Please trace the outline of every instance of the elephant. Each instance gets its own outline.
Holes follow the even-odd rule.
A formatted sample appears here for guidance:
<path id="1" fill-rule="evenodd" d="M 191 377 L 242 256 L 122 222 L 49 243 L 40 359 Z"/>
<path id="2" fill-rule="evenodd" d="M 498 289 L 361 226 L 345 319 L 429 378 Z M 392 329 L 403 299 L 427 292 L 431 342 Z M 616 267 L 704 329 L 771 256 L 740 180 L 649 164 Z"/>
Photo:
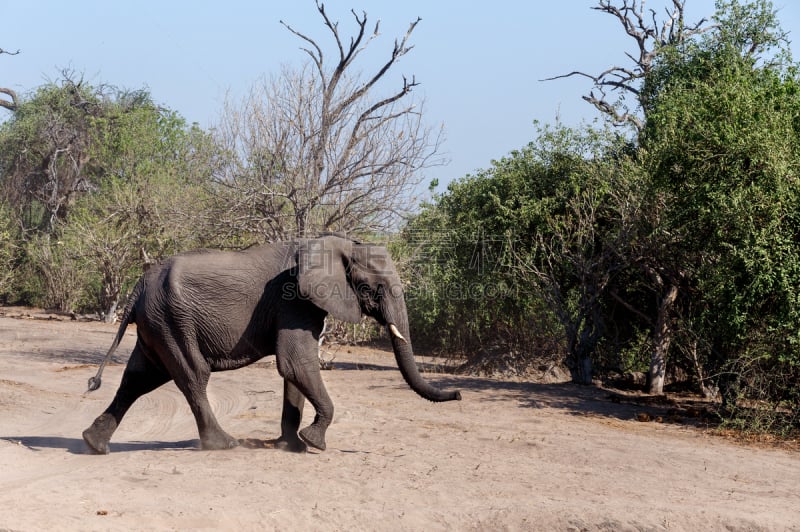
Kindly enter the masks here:
<path id="1" fill-rule="evenodd" d="M 119 344 L 129 323 L 136 323 L 137 340 L 125 368 L 119 388 L 107 409 L 82 434 L 92 453 L 107 454 L 110 439 L 131 405 L 140 397 L 173 380 L 188 402 L 196 421 L 202 449 L 225 449 L 235 447 L 240 442 L 222 429 L 213 413 L 206 392 L 211 372 L 241 368 L 267 356 L 275 356 L 277 369 L 284 382 L 280 437 L 276 441 L 276 448 L 303 453 L 310 447 L 326 450 L 326 431 L 333 418 L 334 407 L 322 380 L 318 355 L 318 342 L 327 314 L 346 322 L 360 322 L 362 315 L 371 317 L 388 330 L 398 368 L 407 384 L 422 397 L 434 402 L 461 400 L 461 392 L 438 389 L 422 377 L 415 362 L 401 280 L 385 247 L 364 244 L 339 236 L 326 235 L 316 238 L 259 245 L 240 251 L 195 251 L 179 254 L 147 269 L 135 285 L 121 318 L 119 329 L 95 376 L 89 379 L 89 392 L 100 387 L 102 371 Z M 312 423 L 299 431 L 305 399 L 317 412 Z"/>

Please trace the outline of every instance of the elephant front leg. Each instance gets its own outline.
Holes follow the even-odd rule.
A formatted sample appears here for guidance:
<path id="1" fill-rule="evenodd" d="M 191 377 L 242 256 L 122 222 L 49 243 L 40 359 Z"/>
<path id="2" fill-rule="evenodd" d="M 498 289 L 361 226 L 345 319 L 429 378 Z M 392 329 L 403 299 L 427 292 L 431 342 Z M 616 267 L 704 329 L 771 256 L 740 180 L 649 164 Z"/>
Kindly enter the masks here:
<path id="1" fill-rule="evenodd" d="M 284 388 L 283 407 L 281 423 L 281 435 L 276 443 L 276 447 L 285 450 L 293 452 L 307 452 L 307 445 L 298 437 L 298 431 L 300 427 L 305 398 L 298 388 L 288 380 L 284 378 Z"/>
<path id="2" fill-rule="evenodd" d="M 317 360 L 314 360 L 316 371 L 311 371 L 304 375 L 299 381 L 298 387 L 309 400 L 316 410 L 316 414 L 313 423 L 298 432 L 300 438 L 307 444 L 320 450 L 326 450 L 326 442 L 325 438 L 326 432 L 333 419 L 334 407 L 322 381 Z"/>
<path id="3" fill-rule="evenodd" d="M 316 412 L 315 418 L 312 424 L 298 432 L 299 436 L 306 444 L 321 450 L 326 450 L 325 433 L 333 418 L 334 407 L 322 380 L 317 353 L 317 340 L 309 330 L 298 330 L 288 331 L 284 330 L 279 336 L 277 354 L 276 354 L 278 370 L 282 377 L 293 385 L 312 405 Z M 299 425 L 299 415 L 295 423 L 293 409 L 298 402 L 290 397 L 287 415 L 290 423 Z"/>

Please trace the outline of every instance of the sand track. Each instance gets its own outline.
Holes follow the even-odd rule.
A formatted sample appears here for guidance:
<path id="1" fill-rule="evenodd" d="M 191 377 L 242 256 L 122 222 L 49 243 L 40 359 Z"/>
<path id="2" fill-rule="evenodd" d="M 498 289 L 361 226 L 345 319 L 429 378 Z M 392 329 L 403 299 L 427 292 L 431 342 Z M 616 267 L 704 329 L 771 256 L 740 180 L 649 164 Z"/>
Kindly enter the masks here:
<path id="1" fill-rule="evenodd" d="M 109 456 L 87 455 L 80 433 L 111 401 L 124 366 L 108 366 L 101 389 L 85 395 L 86 383 L 110 344 L 117 327 L 97 323 L 0 319 L 0 530 L 131 530 L 215 528 L 225 529 L 408 530 L 800 530 L 800 456 L 794 451 L 744 447 L 681 424 L 636 422 L 637 405 L 611 403 L 603 390 L 431 374 L 436 383 L 461 388 L 464 399 L 459 403 L 431 404 L 417 397 L 404 385 L 389 353 L 358 349 L 337 353 L 338 369 L 323 374 L 337 410 L 328 435 L 328 451 L 297 455 L 274 450 L 268 442 L 279 434 L 282 383 L 273 365 L 262 363 L 236 371 L 214 374 L 209 389 L 210 400 L 223 427 L 247 444 L 227 452 L 198 451 L 196 428 L 184 398 L 171 383 L 137 401 L 114 436 Z M 130 330 L 118 352 L 124 362 L 136 338 Z M 307 405 L 306 420 L 314 414 Z"/>

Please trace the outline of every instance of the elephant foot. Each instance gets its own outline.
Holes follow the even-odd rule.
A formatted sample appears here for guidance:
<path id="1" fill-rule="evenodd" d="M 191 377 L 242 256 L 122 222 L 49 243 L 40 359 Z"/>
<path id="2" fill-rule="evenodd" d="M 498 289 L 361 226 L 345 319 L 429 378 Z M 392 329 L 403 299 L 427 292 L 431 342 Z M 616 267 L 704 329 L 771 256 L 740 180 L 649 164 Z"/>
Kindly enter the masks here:
<path id="1" fill-rule="evenodd" d="M 299 431 L 299 435 L 305 443 L 315 448 L 323 451 L 326 449 L 325 434 L 325 429 L 322 428 L 315 424 L 313 424 Z"/>
<path id="2" fill-rule="evenodd" d="M 204 450 L 224 450 L 233 448 L 238 446 L 240 443 L 238 439 L 234 438 L 223 431 L 212 435 L 207 435 L 201 438 L 201 448 Z"/>
<path id="3" fill-rule="evenodd" d="M 286 437 L 282 436 L 275 441 L 275 448 L 278 449 L 290 452 L 300 453 L 304 453 L 308 451 L 308 446 L 295 434 L 294 437 Z"/>
<path id="4" fill-rule="evenodd" d="M 109 454 L 109 449 L 108 444 L 113 433 L 117 427 L 117 423 L 113 416 L 109 414 L 101 414 L 93 423 L 93 424 L 82 433 L 83 438 L 93 454 Z"/>

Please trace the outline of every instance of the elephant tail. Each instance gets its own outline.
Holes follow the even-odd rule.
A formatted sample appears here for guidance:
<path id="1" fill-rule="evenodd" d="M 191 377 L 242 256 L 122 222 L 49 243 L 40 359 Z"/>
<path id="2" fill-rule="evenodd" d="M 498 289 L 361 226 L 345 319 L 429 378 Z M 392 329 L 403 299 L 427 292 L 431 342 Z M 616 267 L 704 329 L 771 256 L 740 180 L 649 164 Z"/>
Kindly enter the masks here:
<path id="1" fill-rule="evenodd" d="M 123 313 L 118 331 L 109 349 L 101 363 L 95 376 L 88 379 L 88 393 L 98 389 L 102 383 L 101 377 L 105 367 L 120 343 L 129 324 L 135 321 L 135 307 L 138 300 L 144 290 L 144 276 L 142 276 L 135 286 L 129 298 Z"/>

